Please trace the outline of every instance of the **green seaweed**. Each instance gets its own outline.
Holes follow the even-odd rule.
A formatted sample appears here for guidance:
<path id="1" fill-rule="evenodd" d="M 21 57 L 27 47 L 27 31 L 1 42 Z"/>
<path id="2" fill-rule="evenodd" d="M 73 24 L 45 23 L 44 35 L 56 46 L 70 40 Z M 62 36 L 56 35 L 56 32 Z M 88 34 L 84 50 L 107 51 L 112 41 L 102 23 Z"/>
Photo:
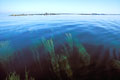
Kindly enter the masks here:
<path id="1" fill-rule="evenodd" d="M 66 36 L 66 40 L 70 49 L 69 48 L 70 52 L 73 52 L 73 39 L 71 33 L 67 33 L 65 34 Z"/>
<path id="2" fill-rule="evenodd" d="M 35 48 L 33 48 L 31 49 L 34 61 L 38 63 L 36 64 L 40 64 L 40 55 L 39 51 Z"/>
<path id="3" fill-rule="evenodd" d="M 20 76 L 18 75 L 14 72 L 12 73 L 8 76 L 9 77 L 5 79 L 7 80 L 20 80 Z"/>
<path id="4" fill-rule="evenodd" d="M 18 75 L 14 72 L 10 74 L 6 79 L 7 80 L 21 80 L 19 75 Z M 35 78 L 31 77 L 30 78 L 27 71 L 25 71 L 25 79 L 23 80 L 35 80 Z"/>
<path id="5" fill-rule="evenodd" d="M 70 55 L 67 47 L 65 46 L 67 45 L 63 45 L 63 49 L 61 49 L 61 53 L 69 57 Z"/>
<path id="6" fill-rule="evenodd" d="M 68 52 L 67 51 L 66 53 L 67 49 L 64 45 L 64 49 L 62 54 L 57 54 L 56 56 L 55 51 L 55 47 L 52 39 L 48 40 L 43 39 L 45 40 L 43 40 L 43 44 L 45 48 L 45 49 L 50 55 L 50 59 L 52 66 L 53 70 L 60 79 L 60 70 L 62 70 L 66 73 L 69 78 L 72 77 L 72 71 L 70 66 L 69 63 L 67 56 L 64 56 L 67 54 L 68 56 Z"/>
<path id="7" fill-rule="evenodd" d="M 31 48 L 31 49 L 35 62 L 37 62 L 37 66 L 39 66 L 41 68 L 39 65 L 41 65 L 40 62 L 40 54 L 39 49 L 40 47 L 44 47 L 44 49 L 47 53 L 48 56 L 49 54 L 48 61 L 49 61 L 52 68 L 52 70 L 56 75 L 58 78 L 59 79 L 63 79 L 61 78 L 62 76 L 61 71 L 62 71 L 66 74 L 68 78 L 72 79 L 73 75 L 73 71 L 72 70 L 76 68 L 80 68 L 78 67 L 71 67 L 75 64 L 71 64 L 70 59 L 74 59 L 70 57 L 74 57 L 70 54 L 73 54 L 74 56 L 74 51 L 77 52 L 78 56 L 76 57 L 80 59 L 73 60 L 73 62 L 77 60 L 78 60 L 77 66 L 81 65 L 82 66 L 88 66 L 90 63 L 90 56 L 87 52 L 83 45 L 79 43 L 74 44 L 73 39 L 71 33 L 67 33 L 65 34 L 66 36 L 67 45 L 63 44 L 62 48 L 60 48 L 61 54 L 57 53 L 56 52 L 54 43 L 52 38 L 47 40 L 44 38 L 42 38 L 42 44 L 39 43 L 38 45 L 34 45 L 36 46 Z M 5 79 L 8 80 L 20 80 L 19 74 L 18 76 L 16 73 L 12 73 L 8 78 Z M 29 72 L 25 71 L 25 80 L 36 80 L 32 77 L 29 77 L 28 73 Z M 6 49 L 7 43 L 4 44 L 6 45 L 5 47 Z M 2 43 L 1 45 L 3 46 L 1 47 L 0 48 L 4 47 Z M 73 50 L 75 49 L 78 51 Z"/>
<path id="8" fill-rule="evenodd" d="M 76 45 L 80 59 L 81 59 L 85 66 L 88 66 L 90 63 L 90 56 L 87 52 L 83 45 L 79 43 L 76 44 Z"/>
<path id="9" fill-rule="evenodd" d="M 11 58 L 12 54 L 13 56 L 14 50 L 11 46 L 9 41 L 0 41 L 0 59 L 4 61 L 9 59 L 10 56 Z"/>
<path id="10" fill-rule="evenodd" d="M 111 67 L 114 69 L 120 70 L 120 61 L 118 60 L 113 59 L 112 61 L 111 59 Z"/>
<path id="11" fill-rule="evenodd" d="M 55 53 L 54 50 L 55 52 L 54 47 L 53 40 L 51 39 L 47 40 L 46 41 L 43 37 L 42 42 L 46 51 L 51 55 L 55 54 Z"/>
<path id="12" fill-rule="evenodd" d="M 45 50 L 49 53 L 50 59 L 51 64 L 54 72 L 55 72 L 58 77 L 60 76 L 60 72 L 59 67 L 57 56 L 55 54 L 54 44 L 52 39 L 48 40 L 46 40 L 43 38 L 42 40 Z"/>
<path id="13" fill-rule="evenodd" d="M 60 55 L 59 60 L 60 69 L 66 73 L 68 78 L 72 78 L 72 70 L 68 60 L 67 56 L 63 55 Z"/>
<path id="14" fill-rule="evenodd" d="M 29 80 L 28 73 L 29 72 L 25 71 L 25 80 Z"/>
<path id="15" fill-rule="evenodd" d="M 35 78 L 29 76 L 29 74 L 26 70 L 25 68 L 25 80 L 35 80 Z"/>

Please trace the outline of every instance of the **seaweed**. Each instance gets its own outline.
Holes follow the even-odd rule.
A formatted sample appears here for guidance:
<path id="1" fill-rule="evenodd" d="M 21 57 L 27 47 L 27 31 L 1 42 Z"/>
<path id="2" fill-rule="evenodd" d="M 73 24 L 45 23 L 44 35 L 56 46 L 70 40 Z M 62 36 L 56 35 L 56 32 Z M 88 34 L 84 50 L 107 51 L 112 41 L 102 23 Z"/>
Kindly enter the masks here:
<path id="1" fill-rule="evenodd" d="M 61 74 L 60 71 L 64 71 L 68 78 L 71 78 L 72 76 L 72 72 L 71 68 L 69 64 L 68 57 L 67 56 L 68 54 L 66 46 L 64 46 L 64 50 L 61 50 L 64 52 L 60 54 L 56 54 L 55 51 L 55 47 L 52 39 L 48 40 L 43 39 L 43 44 L 45 48 L 45 50 L 49 53 L 50 57 L 50 59 L 53 70 L 60 80 L 61 76 L 60 78 Z M 72 44 L 72 46 L 70 45 L 72 48 L 73 46 Z"/>
<path id="2" fill-rule="evenodd" d="M 118 60 L 113 59 L 112 61 L 111 59 L 111 66 L 112 68 L 120 71 L 120 61 Z"/>
<path id="3" fill-rule="evenodd" d="M 64 55 L 60 55 L 59 60 L 60 69 L 66 73 L 67 77 L 71 79 L 72 77 L 72 73 L 73 75 L 71 67 L 68 60 L 68 57 Z"/>
<path id="4" fill-rule="evenodd" d="M 33 58 L 36 63 L 37 61 L 37 64 L 40 64 L 40 55 L 39 51 L 35 48 L 33 48 L 32 50 L 31 48 Z"/>
<path id="5" fill-rule="evenodd" d="M 9 58 L 10 57 L 14 54 L 14 50 L 11 46 L 9 41 L 1 41 L 0 44 L 0 59 L 4 61 L 7 61 Z"/>
<path id="6" fill-rule="evenodd" d="M 42 38 L 38 45 L 34 45 L 28 49 L 30 49 L 31 50 L 27 52 L 31 53 L 26 55 L 30 55 L 31 58 L 33 58 L 33 60 L 31 64 L 26 64 L 26 65 L 30 71 L 30 72 L 25 71 L 25 73 L 23 72 L 25 75 L 24 79 L 27 80 L 32 80 L 39 79 L 39 76 L 46 74 L 50 79 L 54 79 L 62 80 L 67 79 L 67 80 L 71 79 L 72 80 L 77 79 L 76 76 L 80 76 L 79 79 L 82 79 L 81 76 L 84 77 L 89 74 L 90 70 L 89 70 L 91 66 L 90 64 L 91 58 L 89 54 L 84 46 L 84 45 L 79 42 L 75 42 L 74 38 L 73 38 L 71 33 L 66 33 L 65 35 L 66 43 L 60 44 L 62 45 L 56 46 L 54 43 L 54 39 L 52 38 L 48 39 Z M 13 72 L 5 79 L 8 80 L 12 80 L 10 79 L 16 80 L 20 80 L 21 76 L 20 78 L 21 75 L 18 75 L 14 72 Z M 120 70 L 120 62 L 116 60 L 113 60 L 111 63 L 112 68 Z M 43 50 L 44 53 L 45 51 L 45 55 L 41 55 L 41 54 Z M 34 78 L 29 76 L 29 73 L 32 76 L 37 76 Z M 4 48 L 3 43 L 1 47 L 0 45 L 0 48 Z M 9 43 L 5 43 L 6 46 L 5 47 L 8 46 Z M 37 69 L 31 69 L 35 67 Z M 9 61 L 7 62 L 11 64 Z M 49 68 L 47 69 L 46 71 L 46 68 Z M 50 76 L 47 75 L 50 74 Z M 23 54 L 25 53 L 24 51 Z M 39 70 L 41 69 L 42 71 Z M 42 47 L 42 51 L 41 50 Z M 9 59 L 8 57 L 7 59 Z M 12 60 L 14 60 L 13 58 Z M 48 74 L 47 71 L 48 70 Z M 44 72 L 45 70 L 46 72 Z M 46 59 L 43 59 L 44 58 Z M 13 66 L 14 68 L 14 65 Z M 93 68 L 93 65 L 92 66 Z"/>
<path id="7" fill-rule="evenodd" d="M 42 41 L 45 49 L 49 54 L 50 58 L 50 60 L 52 67 L 53 71 L 56 73 L 57 77 L 60 77 L 60 73 L 58 61 L 56 54 L 55 56 L 55 51 L 53 41 L 52 39 L 48 40 L 45 40 L 43 37 Z"/>
<path id="8" fill-rule="evenodd" d="M 28 70 L 27 72 L 25 68 L 25 80 L 35 80 L 35 78 L 29 76 Z"/>
<path id="9" fill-rule="evenodd" d="M 66 40 L 69 47 L 69 52 L 72 53 L 73 51 L 73 39 L 71 33 L 67 33 L 65 34 L 66 36 Z"/>
<path id="10" fill-rule="evenodd" d="M 17 74 L 15 73 L 17 72 L 13 72 L 11 73 L 10 73 L 6 79 L 7 80 L 21 80 L 19 75 Z M 25 79 L 23 80 L 35 80 L 35 78 L 31 77 L 30 78 L 27 71 L 25 71 Z"/>
<path id="11" fill-rule="evenodd" d="M 7 80 L 20 80 L 20 76 L 18 75 L 14 72 L 12 73 L 8 76 L 9 77 L 5 79 Z"/>
<path id="12" fill-rule="evenodd" d="M 88 66 L 90 63 L 90 56 L 82 44 L 78 43 L 76 43 L 76 45 L 80 59 L 83 63 L 84 66 Z"/>

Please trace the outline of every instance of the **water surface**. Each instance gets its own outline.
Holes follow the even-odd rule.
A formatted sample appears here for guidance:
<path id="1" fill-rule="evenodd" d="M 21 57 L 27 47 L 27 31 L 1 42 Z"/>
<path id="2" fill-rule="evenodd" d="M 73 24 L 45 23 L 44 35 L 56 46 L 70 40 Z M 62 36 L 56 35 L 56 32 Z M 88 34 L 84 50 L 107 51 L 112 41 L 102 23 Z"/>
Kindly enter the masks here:
<path id="1" fill-rule="evenodd" d="M 11 46 L 12 46 L 17 49 L 20 48 L 26 47 L 30 45 L 36 40 L 41 38 L 42 37 L 48 37 L 53 35 L 59 38 L 57 35 L 59 35 L 65 33 L 72 33 L 73 36 L 79 38 L 79 39 L 82 43 L 86 43 L 98 45 L 103 45 L 109 47 L 119 48 L 120 44 L 120 34 L 119 36 L 120 30 L 120 16 L 114 15 L 89 15 L 85 16 L 83 15 L 73 16 L 67 15 L 69 16 L 61 16 L 63 15 L 57 16 L 58 15 L 54 16 L 8 16 L 4 15 L 6 16 L 1 16 L 0 25 L 0 41 L 5 41 L 7 40 L 11 42 Z M 62 38 L 58 39 L 60 40 Z"/>

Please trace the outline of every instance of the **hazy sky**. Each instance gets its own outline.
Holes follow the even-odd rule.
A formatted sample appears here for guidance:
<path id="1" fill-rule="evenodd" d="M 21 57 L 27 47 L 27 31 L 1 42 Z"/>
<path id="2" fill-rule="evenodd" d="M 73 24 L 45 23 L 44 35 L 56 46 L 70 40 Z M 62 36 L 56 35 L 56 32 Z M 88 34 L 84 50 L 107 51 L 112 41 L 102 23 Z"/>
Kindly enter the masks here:
<path id="1" fill-rule="evenodd" d="M 38 13 L 51 12 L 55 12 L 60 13 L 58 12 L 65 13 L 120 13 L 120 0 L 0 0 L 0 13 Z"/>

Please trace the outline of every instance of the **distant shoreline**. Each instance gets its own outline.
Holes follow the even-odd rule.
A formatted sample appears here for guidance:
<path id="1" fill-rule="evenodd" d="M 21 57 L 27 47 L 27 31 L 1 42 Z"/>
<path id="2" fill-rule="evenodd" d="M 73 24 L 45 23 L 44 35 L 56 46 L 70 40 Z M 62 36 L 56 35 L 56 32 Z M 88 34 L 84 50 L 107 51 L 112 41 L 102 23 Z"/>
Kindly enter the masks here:
<path id="1" fill-rule="evenodd" d="M 8 16 L 28 16 L 41 15 L 47 16 L 48 15 L 120 15 L 120 14 L 108 14 L 100 13 L 102 14 L 96 13 L 43 13 L 39 14 L 12 14 Z"/>

